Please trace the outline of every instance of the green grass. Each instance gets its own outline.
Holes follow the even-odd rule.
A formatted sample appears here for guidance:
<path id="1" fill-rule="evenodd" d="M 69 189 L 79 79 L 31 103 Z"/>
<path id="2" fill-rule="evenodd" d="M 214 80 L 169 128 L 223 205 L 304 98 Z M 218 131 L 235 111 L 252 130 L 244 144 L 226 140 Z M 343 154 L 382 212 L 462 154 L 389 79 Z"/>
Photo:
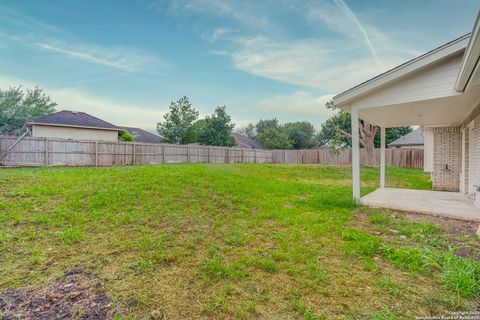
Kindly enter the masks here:
<path id="1" fill-rule="evenodd" d="M 357 207 L 351 203 L 351 168 L 309 165 L 192 164 L 101 168 L 72 168 L 0 169 L 0 291 L 43 285 L 69 269 L 81 268 L 91 272 L 98 279 L 118 310 L 117 318 L 141 319 L 165 313 L 169 319 L 199 318 L 248 319 L 409 319 L 419 316 L 437 315 L 448 310 L 473 308 L 479 294 L 479 262 L 453 255 L 449 241 L 443 234 L 443 228 L 426 222 L 412 222 L 393 212 Z M 429 177 L 419 170 L 387 168 L 387 185 L 396 187 L 430 189 Z M 362 167 L 362 194 L 372 191 L 378 186 L 378 169 Z M 127 305 L 130 298 L 139 302 L 134 306 Z"/>

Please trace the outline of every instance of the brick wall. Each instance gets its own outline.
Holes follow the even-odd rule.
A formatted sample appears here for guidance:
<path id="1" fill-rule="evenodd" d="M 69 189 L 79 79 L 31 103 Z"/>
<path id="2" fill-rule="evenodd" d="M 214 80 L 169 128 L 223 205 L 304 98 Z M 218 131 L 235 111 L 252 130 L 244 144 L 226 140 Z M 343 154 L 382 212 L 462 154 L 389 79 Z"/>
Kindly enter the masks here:
<path id="1" fill-rule="evenodd" d="M 434 128 L 434 158 L 432 179 L 433 189 L 441 191 L 459 191 L 462 160 L 461 153 L 462 148 L 461 147 L 462 141 L 461 136 L 460 127 L 441 127 L 437 128 Z"/>
<path id="2" fill-rule="evenodd" d="M 463 178 L 463 186 L 460 186 L 460 190 L 463 194 L 468 195 L 469 173 L 469 128 L 467 127 L 462 129 L 463 156 L 462 161 L 463 170 L 462 174 Z"/>

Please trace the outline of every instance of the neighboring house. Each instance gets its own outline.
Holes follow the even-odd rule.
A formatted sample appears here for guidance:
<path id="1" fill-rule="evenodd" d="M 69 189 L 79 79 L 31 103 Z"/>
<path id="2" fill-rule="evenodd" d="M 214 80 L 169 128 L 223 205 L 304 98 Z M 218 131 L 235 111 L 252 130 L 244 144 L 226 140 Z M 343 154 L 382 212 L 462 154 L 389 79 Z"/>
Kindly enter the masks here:
<path id="1" fill-rule="evenodd" d="M 231 134 L 236 143 L 236 146 L 244 148 L 257 149 L 264 149 L 263 145 L 254 139 L 236 132 L 235 132 Z"/>
<path id="2" fill-rule="evenodd" d="M 135 138 L 135 142 L 150 143 L 161 143 L 163 139 L 159 136 L 139 128 L 129 127 L 124 127 L 123 125 L 122 129 L 124 129 L 128 131 Z"/>
<path id="3" fill-rule="evenodd" d="M 394 141 L 387 145 L 390 148 L 423 148 L 424 146 L 424 137 L 421 128 L 417 128 L 417 129 L 410 132 Z"/>
<path id="4" fill-rule="evenodd" d="M 433 135 L 432 131 L 427 128 L 417 128 L 417 129 L 401 137 L 387 145 L 390 148 L 422 148 L 424 151 L 424 160 L 423 158 L 425 172 L 433 172 Z"/>
<path id="5" fill-rule="evenodd" d="M 380 127 L 381 137 L 385 142 L 385 128 L 418 125 L 430 136 L 433 153 L 432 183 L 434 190 L 459 192 L 473 200 L 476 205 L 480 207 L 480 30 L 480 21 L 477 17 L 472 33 L 456 39 L 341 93 L 333 98 L 334 104 L 352 114 L 352 154 L 353 194 L 355 201 L 360 202 L 360 160 L 358 122 L 359 118 Z M 384 148 L 381 149 L 380 184 L 382 189 L 385 185 Z"/>
<path id="6" fill-rule="evenodd" d="M 83 112 L 70 111 L 66 110 L 63 110 L 46 116 L 35 118 L 27 123 L 27 128 L 30 130 L 33 137 L 40 137 L 55 138 L 72 139 L 98 140 L 107 141 L 118 141 L 118 132 L 120 128 L 112 124 Z"/>

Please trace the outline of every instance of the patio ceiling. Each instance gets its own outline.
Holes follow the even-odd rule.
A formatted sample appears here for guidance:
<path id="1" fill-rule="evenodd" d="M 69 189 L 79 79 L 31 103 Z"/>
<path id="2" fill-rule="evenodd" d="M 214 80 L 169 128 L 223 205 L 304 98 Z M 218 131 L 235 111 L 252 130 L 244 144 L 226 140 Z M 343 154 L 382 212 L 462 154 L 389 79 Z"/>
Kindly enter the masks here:
<path id="1" fill-rule="evenodd" d="M 366 107 L 358 109 L 360 118 L 374 125 L 385 127 L 393 127 L 417 125 L 428 126 L 453 126 L 460 125 L 469 112 L 480 102 L 480 88 L 478 87 L 468 93 L 433 99 L 388 105 L 368 108 Z"/>

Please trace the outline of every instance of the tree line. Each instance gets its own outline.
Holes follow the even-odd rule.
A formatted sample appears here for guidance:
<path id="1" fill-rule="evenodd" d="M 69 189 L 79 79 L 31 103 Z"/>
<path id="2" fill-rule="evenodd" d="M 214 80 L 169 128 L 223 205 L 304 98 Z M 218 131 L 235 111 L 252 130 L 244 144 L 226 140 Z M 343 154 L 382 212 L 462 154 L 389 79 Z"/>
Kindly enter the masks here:
<path id="1" fill-rule="evenodd" d="M 350 114 L 336 108 L 331 100 L 325 104 L 327 108 L 335 110 L 334 114 L 321 125 L 320 130 L 316 131 L 314 125 L 307 121 L 280 123 L 277 118 L 263 119 L 248 124 L 238 131 L 246 136 L 256 140 L 268 149 L 307 149 L 319 146 L 327 146 L 332 149 L 341 149 L 351 147 L 351 121 Z M 192 105 L 187 97 L 183 96 L 179 99 L 170 103 L 168 112 L 163 116 L 163 120 L 157 123 L 156 127 L 157 131 L 166 143 L 183 144 L 197 143 L 202 145 L 223 146 L 235 146 L 235 141 L 232 135 L 235 125 L 227 111 L 226 106 L 218 106 L 212 114 L 199 119 L 199 112 Z M 56 102 L 40 88 L 26 89 L 20 86 L 4 90 L 0 89 L 0 134 L 19 135 L 25 131 L 25 125 L 30 119 L 50 114 L 55 112 Z M 360 142 L 370 156 L 366 163 L 373 161 L 373 149 L 380 147 L 380 137 L 377 127 L 360 120 L 359 124 Z M 412 131 L 411 127 L 386 128 L 386 142 L 387 144 Z M 119 134 L 119 139 L 123 141 L 134 141 L 134 137 L 123 129 Z"/>

